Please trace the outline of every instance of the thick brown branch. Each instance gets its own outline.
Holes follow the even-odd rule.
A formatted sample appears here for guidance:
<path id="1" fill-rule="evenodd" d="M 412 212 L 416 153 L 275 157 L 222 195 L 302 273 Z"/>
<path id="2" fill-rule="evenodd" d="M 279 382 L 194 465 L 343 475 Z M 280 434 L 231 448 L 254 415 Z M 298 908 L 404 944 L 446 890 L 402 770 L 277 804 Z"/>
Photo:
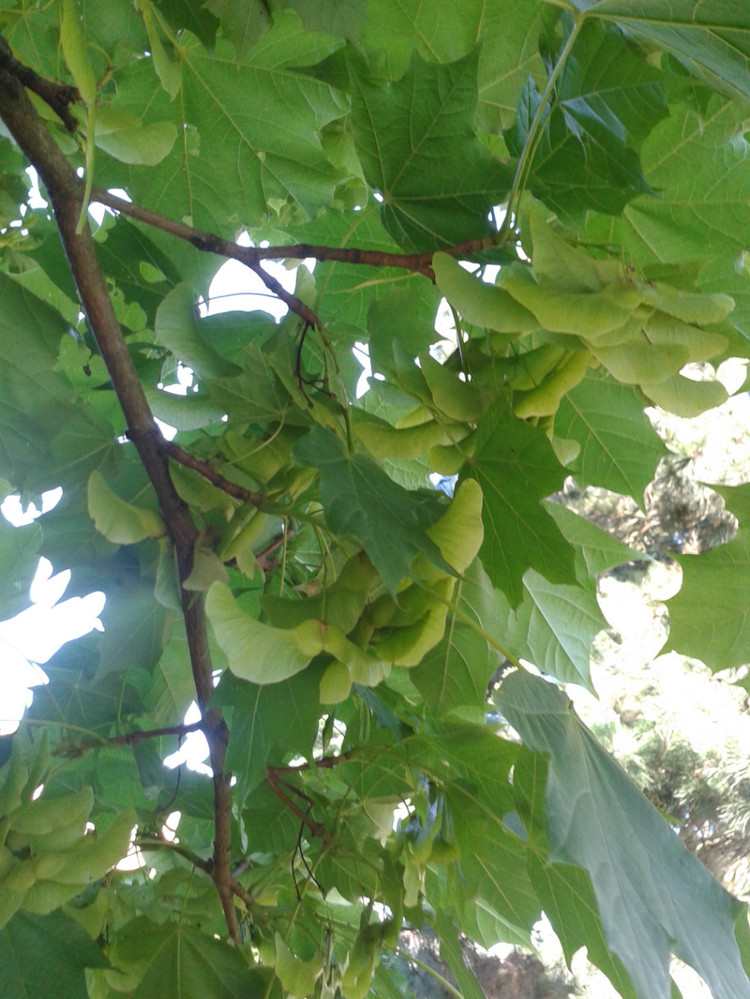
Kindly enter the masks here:
<path id="1" fill-rule="evenodd" d="M 192 568 L 193 549 L 198 533 L 188 509 L 178 495 L 169 475 L 167 459 L 162 447 L 163 437 L 156 425 L 115 314 L 88 225 L 76 232 L 82 199 L 82 184 L 29 100 L 20 79 L 7 67 L 0 67 L 0 117 L 46 187 L 78 293 L 118 397 L 133 442 L 154 489 L 167 527 L 176 549 L 180 583 L 186 579 Z M 215 842 L 213 878 L 221 899 L 229 933 L 237 941 L 240 933 L 232 896 L 230 872 L 231 848 L 231 803 L 230 776 L 224 772 L 227 732 L 220 710 L 207 707 L 212 691 L 212 669 L 203 601 L 182 588 L 182 605 L 193 677 L 209 743 L 214 780 Z"/>
<path id="2" fill-rule="evenodd" d="M 261 494 L 252 492 L 239 485 L 228 480 L 215 471 L 209 462 L 199 460 L 173 442 L 164 440 L 162 447 L 166 454 L 180 464 L 197 472 L 208 481 L 227 494 L 242 501 L 258 507 L 266 498 Z"/>
<path id="3" fill-rule="evenodd" d="M 91 199 L 134 219 L 184 239 L 200 250 L 235 259 L 249 266 L 265 280 L 263 274 L 255 268 L 262 260 L 277 259 L 314 259 L 318 261 L 340 262 L 378 267 L 393 267 L 418 272 L 432 279 L 433 275 L 431 265 L 434 251 L 415 254 L 404 254 L 381 251 L 302 244 L 266 247 L 245 247 L 210 233 L 199 230 L 165 217 L 94 186 L 91 193 Z M 496 245 L 493 236 L 486 236 L 462 242 L 439 250 L 453 256 L 469 256 Z"/>

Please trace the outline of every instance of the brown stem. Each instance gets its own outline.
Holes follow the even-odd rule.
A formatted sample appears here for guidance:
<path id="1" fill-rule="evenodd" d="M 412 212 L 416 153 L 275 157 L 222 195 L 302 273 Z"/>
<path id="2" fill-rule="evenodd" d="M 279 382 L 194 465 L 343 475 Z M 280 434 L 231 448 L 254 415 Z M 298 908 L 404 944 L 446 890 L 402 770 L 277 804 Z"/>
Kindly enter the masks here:
<path id="1" fill-rule="evenodd" d="M 12 54 L 10 47 L 5 39 L 0 37 L 0 67 L 15 77 L 26 87 L 38 95 L 59 117 L 69 131 L 75 132 L 78 126 L 76 118 L 70 113 L 69 106 L 81 100 L 80 93 L 76 87 L 49 80 L 16 59 Z"/>
<path id="2" fill-rule="evenodd" d="M 210 462 L 199 460 L 173 442 L 164 440 L 161 447 L 167 455 L 180 464 L 196 471 L 208 481 L 221 490 L 231 496 L 255 506 L 259 506 L 266 498 L 261 494 L 252 492 L 239 485 L 228 480 L 215 471 Z"/>
<path id="3" fill-rule="evenodd" d="M 199 250 L 235 259 L 246 265 L 257 274 L 269 290 L 277 297 L 286 304 L 290 311 L 318 329 L 321 325 L 320 320 L 312 309 L 287 290 L 260 265 L 258 257 L 244 251 L 253 249 L 242 247 L 235 243 L 212 234 L 200 231 L 120 198 L 101 188 L 93 186 L 90 199 L 115 210 L 189 242 Z"/>
<path id="4" fill-rule="evenodd" d="M 309 763 L 289 765 L 285 766 L 267 766 L 267 775 L 270 780 L 274 781 L 284 774 L 304 772 L 313 769 L 321 769 L 326 768 L 331 769 L 345 762 L 349 761 L 352 757 L 352 753 L 348 752 L 344 752 L 334 756 L 321 757 Z"/>
<path id="5" fill-rule="evenodd" d="M 308 813 L 304 811 L 289 798 L 279 786 L 278 780 L 273 768 L 267 767 L 267 783 L 272 792 L 278 796 L 289 810 L 293 812 L 310 830 L 313 836 L 324 837 L 326 830 L 324 825 L 313 820 Z M 310 800 L 305 795 L 293 788 L 289 788 L 302 796 L 306 800 Z"/>
<path id="6" fill-rule="evenodd" d="M 311 258 L 321 262 L 328 261 L 380 267 L 394 267 L 418 272 L 430 278 L 434 277 L 431 267 L 434 251 L 413 254 L 302 244 L 266 247 L 245 247 L 207 232 L 198 230 L 118 197 L 94 185 L 90 199 L 132 218 L 188 241 L 199 250 L 235 259 L 252 268 L 267 284 L 265 272 L 256 268 L 260 261 L 271 259 L 302 259 Z M 465 241 L 439 250 L 453 256 L 468 256 L 495 246 L 494 237 L 488 236 Z"/>
<path id="7" fill-rule="evenodd" d="M 181 738 L 193 732 L 205 730 L 205 725 L 203 721 L 190 724 L 171 726 L 148 730 L 138 730 L 107 738 L 102 738 L 98 740 L 89 740 L 73 744 L 70 748 L 70 755 L 80 755 L 90 750 L 138 744 L 148 739 L 174 735 Z"/>
<path id="8" fill-rule="evenodd" d="M 213 876 L 213 859 L 207 859 L 203 858 L 178 842 L 169 840 L 159 837 L 155 839 L 145 837 L 137 839 L 135 846 L 141 849 L 166 849 L 178 854 L 190 863 L 210 876 Z M 240 863 L 230 880 L 230 887 L 232 894 L 240 898 L 249 909 L 255 904 L 253 897 L 236 879 L 246 869 L 253 865 L 247 860 Z"/>
<path id="9" fill-rule="evenodd" d="M 320 320 L 316 313 L 308 306 L 298 298 L 289 292 L 271 275 L 258 263 L 248 263 L 247 266 L 257 274 L 269 290 L 288 306 L 290 311 L 297 315 L 310 325 L 318 329 L 322 329 Z"/>
<path id="10" fill-rule="evenodd" d="M 8 130 L 39 175 L 46 188 L 82 306 L 85 311 L 126 419 L 129 437 L 134 444 L 155 491 L 164 520 L 176 550 L 180 582 L 186 579 L 192 569 L 193 549 L 198 533 L 188 508 L 177 493 L 170 478 L 162 434 L 157 427 L 113 309 L 88 225 L 78 234 L 76 230 L 82 202 L 82 184 L 31 103 L 21 82 L 8 66 L 0 67 L 0 115 Z M 193 677 L 209 743 L 214 784 L 215 833 L 213 878 L 219 893 L 230 937 L 239 941 L 240 933 L 232 895 L 230 871 L 231 849 L 231 804 L 230 775 L 224 772 L 227 732 L 220 710 L 207 707 L 212 693 L 212 669 L 203 601 L 182 588 L 182 606 Z"/>

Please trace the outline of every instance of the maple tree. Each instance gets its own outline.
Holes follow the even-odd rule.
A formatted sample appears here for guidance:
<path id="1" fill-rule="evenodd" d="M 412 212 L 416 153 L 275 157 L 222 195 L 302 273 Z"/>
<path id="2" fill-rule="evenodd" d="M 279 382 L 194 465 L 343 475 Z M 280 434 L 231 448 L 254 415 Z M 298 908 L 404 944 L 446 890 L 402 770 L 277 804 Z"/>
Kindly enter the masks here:
<path id="1" fill-rule="evenodd" d="M 728 0 L 500 0 L 421 4 L 414 0 L 65 0 L 0 4 L 0 234 L 0 468 L 3 491 L 30 501 L 61 485 L 62 501 L 32 525 L 0 526 L 3 614 L 22 610 L 39 554 L 72 572 L 69 595 L 105 592 L 104 629 L 63 647 L 50 662 L 0 773 L 0 995 L 79 997 L 395 996 L 401 987 L 391 954 L 404 921 L 431 927 L 466 999 L 483 994 L 460 955 L 459 932 L 482 944 L 524 942 L 544 910 L 570 958 L 582 945 L 624 997 L 669 997 L 671 952 L 695 967 L 717 997 L 749 997 L 747 911 L 712 879 L 574 714 L 564 684 L 590 685 L 589 644 L 604 624 L 596 599 L 596 575 L 633 557 L 627 547 L 549 498 L 568 477 L 641 500 L 664 449 L 643 410 L 650 404 L 690 417 L 728 398 L 720 380 L 691 378 L 685 364 L 748 356 L 750 192 L 746 127 L 750 87 L 750 9 Z M 720 670 L 748 659 L 748 490 L 723 490 L 740 526 L 735 540 L 682 562 L 684 586 L 670 604 L 671 646 Z M 212 277 L 228 257 L 242 262 L 289 311 L 280 323 L 263 310 L 204 315 Z M 183 737 L 199 729 L 208 740 L 211 776 L 162 764 Z M 509 662 L 491 705 L 512 729 L 498 736 L 486 690 L 503 661 Z M 270 259 L 298 268 L 291 293 L 264 266 Z M 449 348 L 434 325 L 443 297 L 456 330 Z M 373 374 L 363 395 L 354 345 L 367 345 Z M 144 864 L 136 871 L 115 868 L 134 840 Z M 168 392 L 186 367 L 194 381 L 184 396 Z M 29 164 L 37 171 L 45 205 L 30 197 Z M 429 476 L 457 482 L 450 498 Z M 163 824 L 179 811 L 175 839 Z M 201 720 L 183 721 L 194 700 Z M 169 440 L 154 417 L 177 429 Z"/>

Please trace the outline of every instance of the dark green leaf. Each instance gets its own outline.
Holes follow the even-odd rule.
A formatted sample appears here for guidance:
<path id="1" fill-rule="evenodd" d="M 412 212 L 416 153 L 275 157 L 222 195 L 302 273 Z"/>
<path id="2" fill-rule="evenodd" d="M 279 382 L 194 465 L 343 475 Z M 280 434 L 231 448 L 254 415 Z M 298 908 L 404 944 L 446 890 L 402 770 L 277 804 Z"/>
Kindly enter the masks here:
<path id="1" fill-rule="evenodd" d="M 260 686 L 240 680 L 226 673 L 215 695 L 216 703 L 233 710 L 232 737 L 226 762 L 238 779 L 238 799 L 240 804 L 264 778 L 267 765 L 281 765 L 297 754 L 305 758 L 310 758 L 321 712 L 318 687 L 322 670 L 311 666 L 296 679 Z"/>
<path id="2" fill-rule="evenodd" d="M 543 498 L 559 489 L 565 474 L 544 434 L 527 423 L 512 416 L 503 406 L 497 405 L 486 413 L 479 425 L 475 456 L 464 473 L 477 478 L 484 494 L 483 520 L 485 525 L 485 540 L 481 550 L 482 562 L 493 584 L 504 592 L 513 608 L 519 605 L 523 595 L 521 578 L 528 567 L 532 567 L 552 582 L 572 582 L 574 577 L 573 554 L 550 516 L 540 503 Z"/>
<path id="3" fill-rule="evenodd" d="M 398 244 L 408 249 L 434 249 L 484 235 L 488 230 L 487 212 L 506 194 L 510 175 L 479 142 L 471 129 L 477 101 L 477 56 L 475 52 L 454 63 L 442 66 L 426 63 L 416 55 L 404 76 L 396 83 L 385 86 L 365 82 L 361 74 L 352 75 L 353 100 L 352 127 L 366 180 L 383 198 L 381 214 L 385 228 Z"/>
<path id="4" fill-rule="evenodd" d="M 42 916 L 19 911 L 0 932 L 0 947 L 2 951 L 2 973 L 0 977 L 0 998 L 5 999 L 37 999 L 42 996 L 54 996 L 58 999 L 88 999 L 89 994 L 86 981 L 86 968 L 107 968 L 109 963 L 101 951 L 75 920 L 61 912 L 55 912 Z"/>
<path id="5" fill-rule="evenodd" d="M 638 37 L 671 53 L 691 71 L 717 89 L 745 102 L 750 96 L 750 14 L 745 6 L 728 0 L 716 0 L 708 6 L 697 0 L 598 0 L 587 13 L 615 21 Z"/>
<path id="6" fill-rule="evenodd" d="M 437 496 L 424 492 L 409 492 L 395 484 L 373 460 L 362 454 L 348 454 L 342 443 L 330 432 L 318 427 L 295 446 L 295 455 L 298 461 L 321 470 L 321 496 L 327 519 L 331 529 L 357 538 L 373 564 L 380 572 L 389 589 L 394 593 L 403 579 L 410 575 L 412 562 L 420 551 L 434 564 L 448 572 L 453 572 L 434 543 L 425 532 L 439 517 L 442 511 Z"/>
<path id="7" fill-rule="evenodd" d="M 30 602 L 29 589 L 38 565 L 38 554 L 41 541 L 41 530 L 39 524 L 30 524 L 20 528 L 14 528 L 2 517 L 0 517 L 0 607 L 3 618 L 10 618 L 26 609 Z"/>
<path id="8" fill-rule="evenodd" d="M 134 999 L 151 999 L 158 995 L 169 995 L 177 999 L 202 999 L 209 995 L 214 999 L 242 999 L 263 990 L 263 977 L 248 967 L 239 950 L 190 926 L 170 922 L 159 926 L 140 916 L 124 928 L 118 939 L 113 962 L 117 966 L 137 969 L 138 985 L 132 993 Z"/>

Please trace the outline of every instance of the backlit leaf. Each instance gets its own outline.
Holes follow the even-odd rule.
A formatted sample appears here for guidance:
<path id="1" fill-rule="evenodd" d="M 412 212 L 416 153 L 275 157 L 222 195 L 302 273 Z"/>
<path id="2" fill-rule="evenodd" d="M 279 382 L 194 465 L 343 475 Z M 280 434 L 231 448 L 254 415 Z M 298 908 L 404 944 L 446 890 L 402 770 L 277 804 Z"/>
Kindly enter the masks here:
<path id="1" fill-rule="evenodd" d="M 161 537 L 165 532 L 165 527 L 161 518 L 155 511 L 138 507 L 120 498 L 107 484 L 99 471 L 94 471 L 89 478 L 88 487 L 88 510 L 99 531 L 110 541 L 117 544 L 132 544 L 148 537 Z"/>
<path id="2" fill-rule="evenodd" d="M 641 398 L 633 388 L 619 383 L 600 372 L 589 372 L 585 379 L 563 398 L 556 417 L 555 430 L 560 436 L 579 440 L 582 449 L 571 470 L 581 485 L 592 484 L 630 495 L 640 502 L 645 487 L 655 474 L 657 464 L 665 449 L 644 413 Z"/>
<path id="3" fill-rule="evenodd" d="M 739 904 L 721 888 L 683 844 L 576 716 L 567 697 L 550 682 L 517 672 L 506 679 L 497 698 L 498 707 L 532 749 L 550 754 L 546 807 L 550 860 L 579 865 L 589 872 L 610 948 L 620 958 L 641 996 L 668 999 L 670 992 L 668 965 L 671 949 L 678 950 L 682 959 L 691 964 L 716 993 L 741 997 L 750 995 L 750 985 L 742 969 L 733 931 Z M 696 906 L 711 917 L 698 924 L 691 918 Z"/>

